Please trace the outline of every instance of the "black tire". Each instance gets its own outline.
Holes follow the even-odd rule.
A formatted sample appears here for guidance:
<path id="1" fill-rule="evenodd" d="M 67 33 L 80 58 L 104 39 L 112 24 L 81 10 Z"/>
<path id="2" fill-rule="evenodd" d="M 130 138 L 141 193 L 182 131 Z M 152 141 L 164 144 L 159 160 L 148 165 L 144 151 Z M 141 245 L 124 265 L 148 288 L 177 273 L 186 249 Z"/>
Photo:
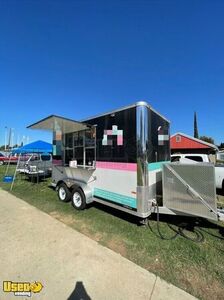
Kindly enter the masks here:
<path id="1" fill-rule="evenodd" d="M 58 196 L 59 200 L 62 202 L 69 202 L 71 199 L 71 193 L 69 189 L 68 188 L 65 183 L 60 183 L 62 184 L 59 184 L 57 188 Z"/>
<path id="2" fill-rule="evenodd" d="M 86 205 L 86 198 L 81 188 L 74 188 L 72 191 L 71 195 L 71 199 L 72 205 L 75 209 L 80 210 L 81 210 L 85 209 Z"/>
<path id="3" fill-rule="evenodd" d="M 0 161 L 0 165 L 4 165 L 4 161 Z"/>

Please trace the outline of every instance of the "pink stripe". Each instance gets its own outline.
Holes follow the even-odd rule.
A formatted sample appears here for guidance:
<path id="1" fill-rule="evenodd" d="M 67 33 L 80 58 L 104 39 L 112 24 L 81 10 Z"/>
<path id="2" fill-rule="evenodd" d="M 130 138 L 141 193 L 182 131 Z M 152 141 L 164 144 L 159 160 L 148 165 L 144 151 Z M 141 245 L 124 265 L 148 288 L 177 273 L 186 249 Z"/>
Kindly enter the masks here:
<path id="1" fill-rule="evenodd" d="M 123 136 L 119 136 L 118 134 L 117 139 L 117 145 L 123 145 Z"/>
<path id="2" fill-rule="evenodd" d="M 96 166 L 97 168 L 112 169 L 120 170 L 131 171 L 136 171 L 137 169 L 137 164 L 135 163 L 128 163 L 108 162 L 96 161 Z"/>

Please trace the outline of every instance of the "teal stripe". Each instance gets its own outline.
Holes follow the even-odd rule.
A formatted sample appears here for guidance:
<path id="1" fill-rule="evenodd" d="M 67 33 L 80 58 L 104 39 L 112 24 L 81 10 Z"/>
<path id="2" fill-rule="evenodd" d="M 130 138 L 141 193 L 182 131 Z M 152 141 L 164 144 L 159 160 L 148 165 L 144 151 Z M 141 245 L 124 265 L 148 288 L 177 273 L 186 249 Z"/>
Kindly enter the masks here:
<path id="1" fill-rule="evenodd" d="M 159 162 L 149 163 L 148 166 L 148 170 L 150 171 L 159 170 L 157 169 L 162 169 L 162 165 L 165 163 L 171 162 L 169 161 L 161 161 Z"/>
<path id="2" fill-rule="evenodd" d="M 137 208 L 136 202 L 136 198 L 126 196 L 116 193 L 100 189 L 96 188 L 94 188 L 94 196 L 104 198 L 102 199 L 108 200 L 121 204 L 134 208 Z"/>

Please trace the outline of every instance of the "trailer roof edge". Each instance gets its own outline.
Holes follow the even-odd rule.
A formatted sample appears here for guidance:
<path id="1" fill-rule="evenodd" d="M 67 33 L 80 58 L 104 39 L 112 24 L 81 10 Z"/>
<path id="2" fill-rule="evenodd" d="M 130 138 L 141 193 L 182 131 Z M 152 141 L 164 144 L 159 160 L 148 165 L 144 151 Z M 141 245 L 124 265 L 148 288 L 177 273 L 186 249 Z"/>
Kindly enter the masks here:
<path id="1" fill-rule="evenodd" d="M 104 116 L 110 114 L 111 114 L 124 110 L 134 107 L 136 107 L 136 103 L 134 103 L 134 104 L 122 107 L 114 110 L 108 111 L 104 113 L 102 113 L 88 117 L 81 120 L 81 122 L 83 122 L 93 119 Z"/>
<path id="2" fill-rule="evenodd" d="M 169 120 L 161 114 L 156 110 L 154 108 L 150 107 L 150 109 L 161 117 L 165 120 L 170 124 L 172 122 Z"/>
<path id="3" fill-rule="evenodd" d="M 53 115 L 50 115 L 42 119 L 41 119 L 38 121 L 31 124 L 26 127 L 28 129 L 31 127 L 36 125 L 41 122 L 46 121 L 46 120 L 54 117 L 65 120 L 73 122 L 80 122 L 81 124 L 81 121 L 76 121 L 72 119 L 57 115 L 51 114 Z"/>
<path id="4" fill-rule="evenodd" d="M 60 130 L 64 133 L 69 133 L 81 130 L 84 130 L 93 126 L 91 125 L 83 122 L 77 121 L 59 116 L 55 115 L 51 115 L 45 118 L 26 127 L 29 129 L 35 129 L 53 131 Z"/>
<path id="5" fill-rule="evenodd" d="M 110 114 L 111 114 L 124 110 L 134 107 L 141 106 L 145 106 L 147 107 L 160 116 L 169 123 L 170 123 L 170 121 L 157 111 L 150 106 L 146 101 L 138 101 L 133 104 L 126 106 L 110 111 L 89 117 L 85 118 L 80 120 L 80 122 L 85 122 L 89 120 L 104 116 Z"/>
<path id="6" fill-rule="evenodd" d="M 83 119 L 78 121 L 67 118 L 53 114 L 46 117 L 34 123 L 27 126 L 26 128 L 30 129 L 30 128 L 34 129 L 34 127 L 38 125 L 40 123 L 46 121 L 51 118 L 57 118 L 68 122 L 81 123 L 87 122 L 89 120 L 104 116 L 110 114 L 111 114 L 124 110 L 135 107 L 140 106 L 145 106 L 157 114 L 169 123 L 171 122 L 157 111 L 150 106 L 146 101 L 138 101 L 131 105 L 126 106 L 110 111 L 90 117 Z M 88 125 L 87 123 L 86 125 Z"/>

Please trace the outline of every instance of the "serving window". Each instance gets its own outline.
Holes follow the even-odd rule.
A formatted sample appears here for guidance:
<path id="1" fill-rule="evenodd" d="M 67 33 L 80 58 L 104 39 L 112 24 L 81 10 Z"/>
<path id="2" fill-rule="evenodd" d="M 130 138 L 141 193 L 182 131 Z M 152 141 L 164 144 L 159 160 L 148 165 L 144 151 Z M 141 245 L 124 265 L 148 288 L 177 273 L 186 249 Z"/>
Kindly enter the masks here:
<path id="1" fill-rule="evenodd" d="M 73 133 L 69 133 L 64 135 L 64 163 L 68 166 L 70 161 L 74 161 L 78 168 L 79 167 L 93 167 L 95 166 L 96 154 L 96 127 L 92 127 L 85 130 L 79 131 Z"/>

